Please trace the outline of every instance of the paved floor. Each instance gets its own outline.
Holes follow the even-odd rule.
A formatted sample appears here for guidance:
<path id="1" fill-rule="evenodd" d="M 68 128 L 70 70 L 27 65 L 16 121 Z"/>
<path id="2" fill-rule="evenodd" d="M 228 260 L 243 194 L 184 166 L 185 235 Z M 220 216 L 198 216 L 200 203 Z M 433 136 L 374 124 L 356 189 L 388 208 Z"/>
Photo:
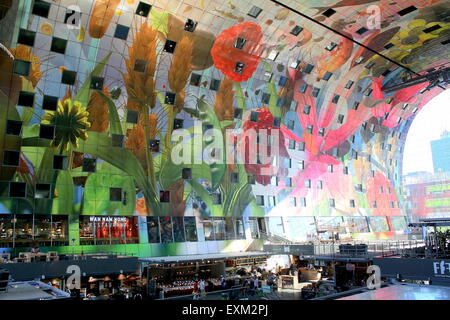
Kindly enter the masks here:
<path id="1" fill-rule="evenodd" d="M 450 288 L 430 285 L 415 285 L 407 284 L 405 285 L 395 285 L 375 290 L 371 290 L 366 292 L 338 299 L 339 300 L 450 300 Z"/>

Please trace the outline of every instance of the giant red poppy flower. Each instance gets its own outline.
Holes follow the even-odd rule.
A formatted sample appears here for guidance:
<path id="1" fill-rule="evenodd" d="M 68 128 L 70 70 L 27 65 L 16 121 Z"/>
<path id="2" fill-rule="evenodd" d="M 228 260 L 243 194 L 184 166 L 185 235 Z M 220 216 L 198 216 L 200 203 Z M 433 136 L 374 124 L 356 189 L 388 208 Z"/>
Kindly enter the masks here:
<path id="1" fill-rule="evenodd" d="M 258 24 L 251 22 L 245 22 L 231 27 L 222 31 L 216 39 L 211 50 L 211 54 L 215 66 L 231 79 L 237 82 L 245 81 L 249 79 L 256 70 L 261 58 L 262 49 L 261 42 L 263 34 L 261 28 Z M 239 63 L 243 64 L 242 70 L 237 72 L 236 68 Z M 244 43 L 241 49 L 235 46 L 236 42 Z"/>
<path id="2" fill-rule="evenodd" d="M 286 177 L 288 173 L 288 169 L 280 167 L 281 157 L 289 157 L 285 144 L 285 138 L 281 129 L 274 127 L 274 117 L 267 108 L 261 108 L 256 110 L 258 113 L 258 121 L 256 122 L 248 120 L 243 125 L 244 134 L 241 139 L 246 136 L 248 130 L 255 130 L 256 135 L 261 134 L 260 130 L 265 129 L 267 136 L 272 136 L 277 132 L 279 136 L 278 143 L 278 154 L 271 154 L 276 152 L 274 149 L 272 152 L 272 146 L 267 146 L 267 143 L 262 143 L 262 141 L 256 146 L 251 144 L 251 141 L 247 140 L 243 141 L 243 148 L 239 151 L 243 153 L 244 165 L 247 173 L 255 174 L 255 180 L 262 185 L 266 185 L 270 184 L 271 176 Z M 252 163 L 250 153 L 264 154 L 271 158 L 264 164 Z M 277 159 L 276 165 L 272 165 L 272 161 L 275 156 Z M 261 148 L 267 148 L 265 153 Z"/>

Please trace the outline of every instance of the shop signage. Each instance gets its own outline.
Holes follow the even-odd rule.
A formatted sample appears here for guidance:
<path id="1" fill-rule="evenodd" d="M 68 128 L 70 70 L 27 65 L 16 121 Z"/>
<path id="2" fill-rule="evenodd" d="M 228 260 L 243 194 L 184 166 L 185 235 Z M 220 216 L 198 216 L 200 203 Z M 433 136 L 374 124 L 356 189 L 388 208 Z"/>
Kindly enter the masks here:
<path id="1" fill-rule="evenodd" d="M 88 219 L 92 222 L 101 222 L 105 221 L 110 222 L 126 222 L 126 217 L 117 217 L 101 216 L 103 217 L 96 216 L 92 216 Z"/>
<path id="2" fill-rule="evenodd" d="M 433 266 L 434 276 L 437 277 L 441 277 L 450 278 L 450 262 L 443 260 L 441 261 L 435 261 L 433 262 Z"/>

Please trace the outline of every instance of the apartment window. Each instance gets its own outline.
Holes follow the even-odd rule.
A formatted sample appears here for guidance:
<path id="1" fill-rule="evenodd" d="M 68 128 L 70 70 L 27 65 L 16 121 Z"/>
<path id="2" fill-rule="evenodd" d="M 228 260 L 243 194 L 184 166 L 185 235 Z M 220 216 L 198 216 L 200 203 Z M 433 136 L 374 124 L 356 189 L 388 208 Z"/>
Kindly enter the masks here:
<path id="1" fill-rule="evenodd" d="M 332 100 L 332 103 L 336 103 L 334 104 L 338 103 L 340 96 L 336 94 L 335 94 Z"/>
<path id="2" fill-rule="evenodd" d="M 288 120 L 287 127 L 289 130 L 294 130 L 295 125 L 295 121 L 293 120 Z"/>
<path id="3" fill-rule="evenodd" d="M 110 188 L 110 201 L 121 202 L 122 200 L 122 189 L 120 188 Z"/>
<path id="4" fill-rule="evenodd" d="M 262 9 L 256 6 L 253 6 L 248 13 L 248 15 L 254 18 L 257 18 L 262 11 Z"/>
<path id="5" fill-rule="evenodd" d="M 174 105 L 176 96 L 176 94 L 171 92 L 166 92 L 165 99 L 165 104 L 170 105 Z"/>
<path id="6" fill-rule="evenodd" d="M 67 42 L 67 40 L 55 37 L 52 38 L 51 49 L 49 49 L 53 52 L 63 54 L 63 56 L 66 52 Z"/>
<path id="7" fill-rule="evenodd" d="M 217 91 L 220 87 L 221 81 L 217 79 L 212 79 L 210 83 L 210 90 Z"/>
<path id="8" fill-rule="evenodd" d="M 247 180 L 248 184 L 254 185 L 255 183 L 256 185 L 256 176 L 253 174 L 248 174 L 247 176 Z"/>
<path id="9" fill-rule="evenodd" d="M 270 183 L 271 183 L 272 186 L 278 186 L 278 178 L 276 176 L 272 176 L 271 179 Z"/>
<path id="10" fill-rule="evenodd" d="M 298 160 L 298 166 L 299 170 L 304 170 L 305 168 L 305 162 L 304 160 L 300 160 L 299 162 Z"/>
<path id="11" fill-rule="evenodd" d="M 314 68 L 314 65 L 310 64 L 308 64 L 303 71 L 305 74 L 310 74 Z"/>
<path id="12" fill-rule="evenodd" d="M 20 90 L 17 104 L 18 106 L 29 107 L 33 107 L 34 103 L 34 94 L 33 92 L 21 91 Z"/>
<path id="13" fill-rule="evenodd" d="M 128 36 L 129 32 L 129 27 L 123 25 L 117 24 L 116 29 L 114 35 L 114 37 L 122 40 L 126 40 Z"/>
<path id="14" fill-rule="evenodd" d="M 334 74 L 330 72 L 326 72 L 323 78 L 323 80 L 328 81 L 331 77 L 331 76 Z"/>
<path id="15" fill-rule="evenodd" d="M 333 173 L 333 165 L 329 164 L 328 167 L 328 172 Z"/>
<path id="16" fill-rule="evenodd" d="M 212 200 L 213 204 L 218 205 L 222 204 L 222 198 L 220 193 L 216 193 L 212 194 Z"/>
<path id="17" fill-rule="evenodd" d="M 201 81 L 201 76 L 202 75 L 198 74 L 193 73 L 191 76 L 190 85 L 195 86 L 199 86 Z"/>
<path id="18" fill-rule="evenodd" d="M 22 198 L 26 197 L 26 188 L 27 184 L 23 182 L 10 182 L 9 185 L 9 197 L 12 198 Z"/>
<path id="19" fill-rule="evenodd" d="M 416 10 L 418 9 L 414 6 L 410 6 L 408 7 L 403 9 L 397 12 L 401 16 L 403 16 Z"/>
<path id="20" fill-rule="evenodd" d="M 307 125 L 307 130 L 306 130 L 308 134 L 312 134 L 313 132 L 313 125 L 309 124 L 311 125 Z"/>
<path id="21" fill-rule="evenodd" d="M 184 122 L 184 120 L 182 119 L 176 119 L 178 118 L 174 119 L 173 124 L 173 129 L 175 130 L 183 128 Z"/>
<path id="22" fill-rule="evenodd" d="M 318 180 L 317 179 L 316 184 L 317 189 L 323 189 L 323 184 L 322 180 Z"/>
<path id="23" fill-rule="evenodd" d="M 314 87 L 312 91 L 312 95 L 313 97 L 317 97 L 319 95 L 320 89 L 316 87 Z"/>
<path id="24" fill-rule="evenodd" d="M 278 86 L 279 85 L 281 87 L 286 87 L 286 86 L 288 82 L 288 78 L 283 76 L 281 76 L 279 80 Z"/>
<path id="25" fill-rule="evenodd" d="M 354 81 L 350 80 L 349 80 L 345 86 L 346 89 L 350 89 L 354 83 Z"/>
<path id="26" fill-rule="evenodd" d="M 264 80 L 268 82 L 271 81 L 273 75 L 274 74 L 266 71 L 264 74 Z"/>
<path id="27" fill-rule="evenodd" d="M 335 199 L 329 199 L 329 203 L 330 207 L 335 207 Z"/>
<path id="28" fill-rule="evenodd" d="M 70 85 L 74 85 L 76 80 L 77 72 L 73 71 L 65 70 L 63 70 L 62 74 L 61 83 L 63 84 Z"/>
<path id="29" fill-rule="evenodd" d="M 148 239 L 149 243 L 161 243 L 160 238 L 159 225 L 159 221 L 158 217 L 147 217 L 147 223 Z"/>
<path id="30" fill-rule="evenodd" d="M 16 151 L 4 150 L 3 155 L 3 165 L 8 166 L 12 166 L 17 167 L 19 166 L 20 152 Z"/>
<path id="31" fill-rule="evenodd" d="M 82 169 L 83 172 L 96 172 L 96 159 L 92 158 L 83 158 L 83 162 Z"/>
<path id="32" fill-rule="evenodd" d="M 391 208 L 395 208 L 395 205 L 394 201 L 390 201 L 390 206 Z"/>
<path id="33" fill-rule="evenodd" d="M 34 46 L 35 38 L 36 33 L 35 32 L 24 29 L 21 28 L 19 32 L 17 43 L 25 45 L 32 47 Z"/>
<path id="34" fill-rule="evenodd" d="M 292 35 L 297 36 L 303 31 L 303 28 L 300 26 L 296 25 L 290 32 Z"/>
<path id="35" fill-rule="evenodd" d="M 353 110 L 357 110 L 359 106 L 359 102 L 355 101 L 353 104 L 352 108 Z"/>
<path id="36" fill-rule="evenodd" d="M 305 142 L 301 141 L 299 143 L 298 141 L 299 147 L 299 149 L 297 150 L 301 151 L 305 151 Z"/>
<path id="37" fill-rule="evenodd" d="M 112 147 L 114 147 L 123 148 L 125 136 L 123 135 L 116 134 L 112 134 L 111 137 L 112 143 Z"/>
<path id="38" fill-rule="evenodd" d="M 320 128 L 318 131 L 318 136 L 319 136 L 323 137 L 325 133 L 325 129 L 324 128 Z"/>
<path id="39" fill-rule="evenodd" d="M 287 179 L 286 177 L 285 183 L 287 187 L 292 187 L 292 178 L 288 177 Z"/>
<path id="40" fill-rule="evenodd" d="M 355 32 L 358 33 L 360 35 L 361 35 L 367 32 L 368 30 L 367 28 L 363 27 L 362 27 Z"/>
<path id="41" fill-rule="evenodd" d="M 302 207 L 306 207 L 307 203 L 306 205 L 306 198 L 302 197 L 304 198 L 300 198 L 300 206 Z"/>
<path id="42" fill-rule="evenodd" d="M 307 188 L 311 188 L 311 180 L 309 179 L 305 179 L 304 182 L 305 187 Z"/>
<path id="43" fill-rule="evenodd" d="M 336 49 L 337 44 L 333 42 L 332 42 L 326 47 L 324 48 L 328 51 L 332 51 L 335 47 Z"/>
<path id="44" fill-rule="evenodd" d="M 175 41 L 170 40 L 166 40 L 164 47 L 164 49 L 163 49 L 165 52 L 172 53 L 174 52 L 177 44 Z"/>
<path id="45" fill-rule="evenodd" d="M 168 191 L 160 190 L 159 199 L 160 197 L 160 202 L 163 203 L 170 203 L 170 191 Z"/>
<path id="46" fill-rule="evenodd" d="M 231 171 L 230 176 L 231 183 L 235 184 L 239 183 L 239 174 L 236 172 L 232 172 Z"/>
<path id="47" fill-rule="evenodd" d="M 270 207 L 275 207 L 276 205 L 276 197 L 274 196 L 268 196 L 269 204 Z"/>
<path id="48" fill-rule="evenodd" d="M 245 64 L 241 62 L 237 62 L 235 66 L 235 68 L 234 72 L 240 74 L 242 73 L 245 66 Z"/>
<path id="49" fill-rule="evenodd" d="M 104 79 L 103 77 L 93 76 L 92 75 L 90 85 L 90 89 L 95 90 L 103 90 Z"/>
<path id="50" fill-rule="evenodd" d="M 187 180 L 188 180 L 192 179 L 192 169 L 190 168 L 183 168 L 182 171 L 182 179 Z"/>
<path id="51" fill-rule="evenodd" d="M 331 17 L 332 15 L 336 13 L 336 11 L 334 9 L 330 8 L 326 10 L 321 14 L 327 17 Z"/>
<path id="52" fill-rule="evenodd" d="M 238 49 L 243 49 L 243 48 L 247 41 L 245 38 L 237 37 L 234 44 L 234 47 Z"/>
<path id="53" fill-rule="evenodd" d="M 43 99 L 42 108 L 44 110 L 55 111 L 57 110 L 58 102 L 58 97 L 52 96 L 44 95 Z"/>
<path id="54" fill-rule="evenodd" d="M 67 156 L 58 155 L 54 155 L 53 158 L 53 169 L 58 170 L 67 170 L 68 168 L 68 160 Z"/>
<path id="55" fill-rule="evenodd" d="M 304 83 L 299 87 L 299 92 L 301 93 L 305 93 L 308 87 L 308 84 Z"/>
<path id="56" fill-rule="evenodd" d="M 275 50 L 272 50 L 269 54 L 267 58 L 268 59 L 270 60 L 275 61 L 279 54 L 279 52 Z"/>
<path id="57" fill-rule="evenodd" d="M 350 200 L 350 207 L 355 208 L 356 207 L 355 202 L 355 200 Z"/>
<path id="58" fill-rule="evenodd" d="M 12 120 L 7 120 L 6 130 L 6 134 L 9 135 L 20 136 L 22 129 L 22 121 Z"/>
<path id="59" fill-rule="evenodd" d="M 344 120 L 345 116 L 341 114 L 339 114 L 338 117 L 338 121 L 336 121 L 340 124 L 343 124 L 344 122 Z"/>
<path id="60" fill-rule="evenodd" d="M 298 65 L 300 64 L 301 60 L 296 60 L 292 62 L 289 66 L 289 67 L 293 69 L 297 69 Z"/>
<path id="61" fill-rule="evenodd" d="M 126 122 L 132 124 L 137 124 L 139 119 L 139 112 L 135 110 L 127 110 Z"/>
<path id="62" fill-rule="evenodd" d="M 134 67 L 134 71 L 138 72 L 143 73 L 146 71 L 147 63 L 149 63 L 145 60 L 140 59 L 136 59 L 135 62 Z"/>
<path id="63" fill-rule="evenodd" d="M 295 150 L 295 142 L 296 144 L 295 140 L 289 139 L 289 144 L 288 148 L 292 150 Z"/>
<path id="64" fill-rule="evenodd" d="M 349 171 L 348 166 L 344 166 L 343 171 L 344 174 L 347 175 L 349 174 Z"/>
<path id="65" fill-rule="evenodd" d="M 192 20 L 193 19 L 187 19 L 186 24 L 185 22 L 184 30 L 190 32 L 194 32 L 198 23 L 197 22 Z"/>
<path id="66" fill-rule="evenodd" d="M 281 124 L 281 118 L 279 117 L 274 117 L 273 123 L 273 127 L 275 128 L 279 128 Z"/>
<path id="67" fill-rule="evenodd" d="M 160 141 L 155 139 L 151 139 L 150 141 L 149 139 L 149 149 L 151 152 L 158 153 L 160 149 L 159 150 L 160 142 Z"/>
<path id="68" fill-rule="evenodd" d="M 30 72 L 31 64 L 29 61 L 19 60 L 20 59 L 15 59 L 13 65 L 13 73 L 16 74 L 23 76 L 28 76 Z"/>
<path id="69" fill-rule="evenodd" d="M 362 184 L 358 184 L 356 190 L 360 192 L 363 192 L 363 188 Z"/>
<path id="70" fill-rule="evenodd" d="M 389 43 L 384 46 L 385 49 L 389 49 L 395 46 L 394 45 L 393 43 Z"/>
<path id="71" fill-rule="evenodd" d="M 152 6 L 144 2 L 140 1 L 138 5 L 135 13 L 138 15 L 145 17 L 148 17 L 149 14 L 152 7 Z"/>
<path id="72" fill-rule="evenodd" d="M 377 208 L 377 201 L 375 200 L 373 201 L 372 202 L 372 206 L 373 208 Z"/>
<path id="73" fill-rule="evenodd" d="M 260 195 L 256 195 L 256 204 L 259 206 L 264 206 L 264 196 Z"/>
<path id="74" fill-rule="evenodd" d="M 309 113 L 310 115 L 311 106 L 309 105 L 305 105 L 304 108 L 303 113 L 308 115 Z"/>
<path id="75" fill-rule="evenodd" d="M 39 136 L 42 139 L 54 140 L 55 130 L 55 126 L 51 125 L 44 125 L 42 124 L 40 125 Z"/>
<path id="76" fill-rule="evenodd" d="M 290 197 L 289 200 L 289 204 L 291 207 L 295 207 L 297 206 L 296 202 L 296 198 L 294 197 Z"/>
<path id="77" fill-rule="evenodd" d="M 35 0 L 34 3 L 32 11 L 32 14 L 46 18 L 48 17 L 51 5 L 51 4 L 46 1 L 39 0 Z"/>

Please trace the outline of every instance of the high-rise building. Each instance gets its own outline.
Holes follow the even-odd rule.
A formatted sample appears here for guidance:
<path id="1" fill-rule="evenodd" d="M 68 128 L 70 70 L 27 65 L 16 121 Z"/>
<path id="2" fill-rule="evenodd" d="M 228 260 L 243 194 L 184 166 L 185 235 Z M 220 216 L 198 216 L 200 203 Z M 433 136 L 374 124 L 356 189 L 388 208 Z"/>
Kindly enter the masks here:
<path id="1" fill-rule="evenodd" d="M 441 135 L 441 139 L 431 141 L 431 145 L 433 164 L 434 172 L 437 173 L 442 172 L 446 172 L 450 171 L 450 131 L 444 131 Z"/>

